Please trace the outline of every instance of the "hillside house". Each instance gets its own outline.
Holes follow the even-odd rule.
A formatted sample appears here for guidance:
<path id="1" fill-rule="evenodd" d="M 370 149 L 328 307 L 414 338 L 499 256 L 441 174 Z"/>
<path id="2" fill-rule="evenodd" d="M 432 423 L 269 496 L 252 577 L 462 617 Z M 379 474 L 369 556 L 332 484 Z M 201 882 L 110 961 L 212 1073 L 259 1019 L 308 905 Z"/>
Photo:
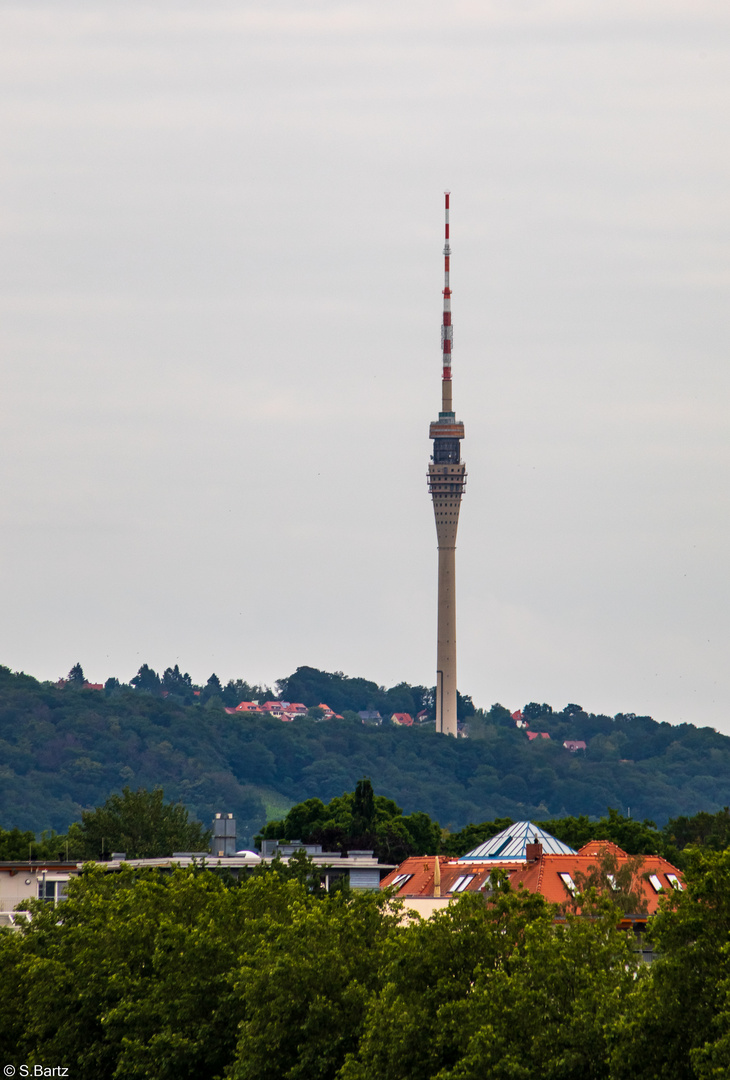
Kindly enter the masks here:
<path id="1" fill-rule="evenodd" d="M 268 701 L 259 706 L 259 711 L 277 717 L 281 717 L 284 711 L 282 703 L 278 701 Z"/>
<path id="2" fill-rule="evenodd" d="M 358 715 L 364 724 L 369 724 L 380 725 L 382 722 L 382 717 L 378 710 L 364 710 L 358 712 Z"/>
<path id="3" fill-rule="evenodd" d="M 393 713 L 390 720 L 395 724 L 408 727 L 412 726 L 414 722 L 410 714 L 406 713 Z"/>

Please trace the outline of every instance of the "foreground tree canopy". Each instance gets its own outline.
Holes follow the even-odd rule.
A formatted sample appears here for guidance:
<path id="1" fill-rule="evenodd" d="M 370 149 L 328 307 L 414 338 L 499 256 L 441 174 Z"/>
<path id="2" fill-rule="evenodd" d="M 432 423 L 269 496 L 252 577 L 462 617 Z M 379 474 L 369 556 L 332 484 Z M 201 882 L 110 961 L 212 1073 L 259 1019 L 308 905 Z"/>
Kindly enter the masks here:
<path id="1" fill-rule="evenodd" d="M 656 1080 L 707 1080 L 730 1073 L 730 958 L 724 942 L 730 920 L 730 853 L 706 851 L 689 857 L 686 891 L 667 897 L 650 930 L 659 956 L 649 968 L 640 962 L 632 933 L 617 929 L 621 912 L 590 889 L 583 902 L 589 918 L 550 907 L 539 895 L 512 891 L 498 879 L 492 901 L 467 893 L 428 921 L 406 918 L 398 904 L 383 894 L 322 893 L 278 868 L 258 869 L 238 884 L 207 870 L 109 873 L 94 865 L 69 887 L 69 899 L 58 906 L 32 901 L 32 922 L 20 933 L 0 928 L 0 1050 L 4 1064 L 65 1066 L 79 1080 L 117 1080 L 123 1078 L 231 1080 L 484 1080 Z"/>

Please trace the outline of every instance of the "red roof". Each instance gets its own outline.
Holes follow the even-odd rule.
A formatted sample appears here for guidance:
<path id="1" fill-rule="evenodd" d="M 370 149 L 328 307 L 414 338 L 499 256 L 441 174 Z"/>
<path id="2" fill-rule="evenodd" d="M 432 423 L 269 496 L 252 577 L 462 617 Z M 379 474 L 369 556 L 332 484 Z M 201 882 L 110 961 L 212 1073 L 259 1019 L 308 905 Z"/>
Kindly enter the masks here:
<path id="1" fill-rule="evenodd" d="M 498 868 L 508 874 L 512 889 L 522 887 L 532 892 L 539 892 L 549 902 L 562 905 L 571 900 L 570 882 L 575 883 L 577 872 L 587 875 L 596 864 L 595 859 L 607 851 L 616 856 L 619 866 L 630 858 L 621 848 L 607 841 L 592 841 L 574 855 L 545 855 L 540 845 L 538 857 L 533 860 L 487 860 L 463 861 L 439 855 L 441 880 L 440 897 L 448 899 L 463 891 L 479 891 L 488 886 L 491 872 Z M 398 897 L 433 897 L 435 856 L 411 856 L 381 881 L 381 888 L 389 888 L 395 881 Z M 654 914 L 657 909 L 660 895 L 681 886 L 682 876 L 679 870 L 661 856 L 645 855 L 634 884 L 647 900 L 647 915 Z M 567 875 L 567 880 L 559 875 Z"/>
<path id="2" fill-rule="evenodd" d="M 236 707 L 234 711 L 258 711 L 259 707 L 256 703 L 252 702 L 242 701 Z"/>
<path id="3" fill-rule="evenodd" d="M 529 740 L 531 741 L 539 737 L 543 739 L 550 739 L 549 733 L 545 732 L 539 732 L 527 731 L 526 733 Z"/>
<path id="4" fill-rule="evenodd" d="M 405 726 L 413 726 L 413 719 L 409 713 L 394 713 L 391 718 L 393 722 Z"/>

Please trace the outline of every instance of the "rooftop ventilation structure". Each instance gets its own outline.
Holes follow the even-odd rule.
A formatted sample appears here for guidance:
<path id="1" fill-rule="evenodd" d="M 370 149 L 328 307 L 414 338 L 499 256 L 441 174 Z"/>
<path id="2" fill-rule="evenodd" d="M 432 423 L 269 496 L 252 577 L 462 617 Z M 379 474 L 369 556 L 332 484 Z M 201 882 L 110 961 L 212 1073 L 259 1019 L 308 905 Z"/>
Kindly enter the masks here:
<path id="1" fill-rule="evenodd" d="M 212 826 L 213 835 L 212 846 L 212 854 L 217 857 L 235 856 L 237 850 L 236 837 L 236 822 L 233 814 L 216 813 Z"/>

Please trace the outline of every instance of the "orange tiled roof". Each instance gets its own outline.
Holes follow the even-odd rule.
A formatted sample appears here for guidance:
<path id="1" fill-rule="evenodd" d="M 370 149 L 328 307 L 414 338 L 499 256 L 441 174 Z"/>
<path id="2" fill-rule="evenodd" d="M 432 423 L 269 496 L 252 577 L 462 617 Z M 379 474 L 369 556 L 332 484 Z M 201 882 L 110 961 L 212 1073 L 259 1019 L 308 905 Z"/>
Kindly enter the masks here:
<path id="1" fill-rule="evenodd" d="M 617 856 L 626 856 L 626 852 L 613 842 L 599 839 L 594 839 L 585 844 L 578 850 L 577 854 L 581 856 L 591 856 L 596 857 L 605 852 L 609 852 Z"/>
<path id="2" fill-rule="evenodd" d="M 570 883 L 574 884 L 578 873 L 588 875 L 602 849 L 616 855 L 619 865 L 630 857 L 614 843 L 593 840 L 574 855 L 550 855 L 540 852 L 535 860 L 481 860 L 470 863 L 439 855 L 441 882 L 441 897 L 447 899 L 463 891 L 479 891 L 488 886 L 490 874 L 495 869 L 505 870 L 514 889 L 521 887 L 542 894 L 549 903 L 564 904 L 572 898 Z M 381 888 L 397 885 L 397 897 L 434 897 L 435 856 L 411 856 L 381 881 Z M 637 883 L 647 902 L 647 914 L 651 916 L 657 909 L 660 895 L 682 885 L 681 871 L 659 855 L 644 856 Z M 561 875 L 568 875 L 567 881 Z"/>

